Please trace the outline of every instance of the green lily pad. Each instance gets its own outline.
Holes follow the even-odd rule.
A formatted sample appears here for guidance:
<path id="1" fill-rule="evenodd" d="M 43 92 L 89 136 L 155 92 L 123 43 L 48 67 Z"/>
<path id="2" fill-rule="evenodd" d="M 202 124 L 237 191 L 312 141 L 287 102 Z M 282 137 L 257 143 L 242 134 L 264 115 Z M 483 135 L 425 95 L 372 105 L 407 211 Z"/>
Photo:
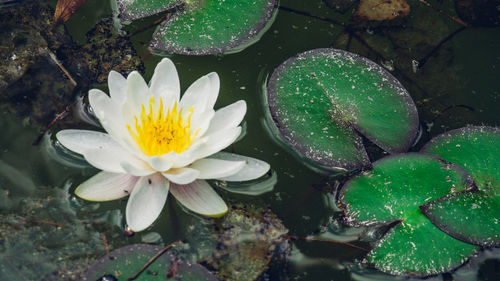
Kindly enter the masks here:
<path id="1" fill-rule="evenodd" d="M 437 157 L 425 154 L 415 153 L 410 153 L 386 157 L 374 163 L 371 171 L 362 174 L 352 179 L 344 185 L 340 192 L 339 197 L 345 209 L 345 222 L 351 225 L 395 224 L 367 255 L 366 260 L 380 270 L 394 275 L 408 275 L 427 276 L 448 271 L 464 263 L 468 257 L 477 251 L 478 247 L 453 238 L 438 228 L 420 211 L 419 206 L 425 203 L 451 193 L 458 192 L 475 188 L 472 180 L 465 170 L 454 164 L 446 163 Z"/>
<path id="2" fill-rule="evenodd" d="M 183 3 L 183 0 L 163 0 L 159 1 L 145 0 L 114 0 L 118 9 L 120 19 L 125 22 L 145 17 L 165 11 Z"/>
<path id="3" fill-rule="evenodd" d="M 96 280 L 114 280 L 108 276 L 112 276 L 118 280 L 127 280 L 139 271 L 143 265 L 147 263 L 152 257 L 162 250 L 163 247 L 146 244 L 135 244 L 128 245 L 113 251 L 99 260 L 95 264 L 91 266 L 83 280 L 93 281 Z M 170 280 L 199 281 L 203 280 L 210 281 L 217 281 L 216 277 L 201 265 L 188 262 L 178 259 L 171 253 L 167 251 L 158 258 L 144 271 L 134 280 Z"/>
<path id="4" fill-rule="evenodd" d="M 445 133 L 433 139 L 424 147 L 423 151 L 437 155 L 449 161 L 460 165 L 470 173 L 476 183 L 479 190 L 460 193 L 445 197 L 428 203 L 422 207 L 422 211 L 439 227 L 444 231 L 457 238 L 467 242 L 484 246 L 500 246 L 500 168 L 500 153 L 499 149 L 500 143 L 500 129 L 489 127 L 467 127 Z"/>
<path id="5" fill-rule="evenodd" d="M 361 134 L 386 151 L 392 153 L 404 152 L 410 147 L 416 135 L 418 127 L 418 117 L 415 105 L 406 90 L 388 71 L 368 59 L 346 51 L 335 49 L 317 49 L 302 53 L 282 63 L 272 74 L 267 87 L 267 99 L 272 118 L 283 140 L 290 145 L 296 153 L 311 160 L 327 170 L 351 170 L 371 166 L 362 143 Z"/>
<path id="6" fill-rule="evenodd" d="M 256 0 L 252 1 L 230 0 L 197 0 L 193 1 L 185 1 L 186 8 L 177 13 L 161 24 L 154 34 L 150 45 L 154 51 L 164 51 L 172 53 L 195 55 L 217 54 L 227 52 L 236 52 L 257 41 L 259 36 L 269 27 L 268 21 L 273 18 L 276 2 L 275 0 Z"/>

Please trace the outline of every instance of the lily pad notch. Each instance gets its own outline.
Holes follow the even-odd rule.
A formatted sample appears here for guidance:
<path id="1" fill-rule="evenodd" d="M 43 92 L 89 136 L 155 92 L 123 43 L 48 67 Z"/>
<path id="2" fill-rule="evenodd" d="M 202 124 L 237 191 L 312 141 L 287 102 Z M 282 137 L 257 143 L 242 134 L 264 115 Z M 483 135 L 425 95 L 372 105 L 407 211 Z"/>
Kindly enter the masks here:
<path id="1" fill-rule="evenodd" d="M 156 54 L 170 53 L 193 55 L 202 55 L 232 53 L 240 51 L 257 41 L 262 34 L 270 27 L 276 14 L 276 0 L 256 0 L 252 1 L 230 0 L 116 0 L 118 16 L 122 23 L 156 14 L 161 12 L 170 11 L 172 15 L 162 22 L 153 35 L 150 46 Z"/>
<path id="2" fill-rule="evenodd" d="M 375 162 L 372 170 L 359 175 L 348 181 L 340 190 L 339 197 L 345 212 L 345 223 L 352 226 L 387 225 L 392 226 L 367 255 L 364 262 L 371 264 L 379 270 L 393 275 L 426 276 L 433 275 L 449 271 L 462 265 L 472 255 L 478 251 L 478 247 L 461 241 L 440 230 L 419 209 L 421 205 L 452 193 L 477 189 L 472 179 L 465 169 L 452 163 L 448 163 L 433 155 L 421 153 L 409 153 L 389 156 Z"/>
<path id="3" fill-rule="evenodd" d="M 281 141 L 285 142 L 299 158 L 307 159 L 323 170 L 330 172 L 342 172 L 368 168 L 371 164 L 363 144 L 362 136 L 389 153 L 399 153 L 407 151 L 416 137 L 419 125 L 417 110 L 413 101 L 407 91 L 394 76 L 385 69 L 368 59 L 343 50 L 326 48 L 307 51 L 289 59 L 274 70 L 267 84 L 266 95 L 270 116 Z"/>
<path id="4" fill-rule="evenodd" d="M 469 243 L 487 247 L 500 246 L 500 153 L 500 129 L 486 126 L 472 126 L 450 131 L 436 137 L 423 147 L 422 151 L 437 155 L 448 161 L 458 164 L 468 171 L 474 179 L 478 189 L 470 190 L 449 195 L 427 203 L 421 207 L 422 212 L 426 214 L 433 223 L 443 231 L 456 238 Z"/>

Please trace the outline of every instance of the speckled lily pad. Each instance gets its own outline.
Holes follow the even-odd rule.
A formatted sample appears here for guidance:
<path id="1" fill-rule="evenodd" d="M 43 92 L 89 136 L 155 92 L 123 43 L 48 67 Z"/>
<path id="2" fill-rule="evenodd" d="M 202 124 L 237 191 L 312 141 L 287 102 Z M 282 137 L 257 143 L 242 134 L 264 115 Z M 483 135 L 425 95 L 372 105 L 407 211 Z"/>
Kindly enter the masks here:
<path id="1" fill-rule="evenodd" d="M 374 163 L 373 169 L 352 179 L 343 186 L 339 198 L 344 205 L 347 224 L 354 225 L 395 224 L 367 255 L 366 260 L 380 270 L 391 274 L 425 276 L 446 272 L 464 263 L 473 253 L 477 251 L 478 247 L 456 239 L 437 228 L 419 209 L 420 205 L 451 193 L 475 188 L 468 173 L 457 165 L 446 163 L 437 157 L 425 154 L 410 153 L 386 157 Z"/>
<path id="2" fill-rule="evenodd" d="M 362 142 L 361 134 L 386 151 L 392 153 L 404 152 L 410 147 L 416 134 L 418 126 L 418 117 L 415 105 L 408 93 L 398 81 L 386 70 L 368 59 L 346 51 L 335 49 L 318 49 L 302 53 L 295 57 L 289 59 L 279 66 L 270 77 L 267 88 L 267 99 L 272 119 L 275 123 L 281 137 L 298 154 L 309 159 L 326 170 L 351 170 L 371 166 Z"/>
<path id="3" fill-rule="evenodd" d="M 239 51 L 258 40 L 259 36 L 268 28 L 275 11 L 276 0 L 257 0 L 251 1 L 229 0 L 170 0 L 166 1 L 158 0 L 116 0 L 120 18 L 125 22 L 157 13 L 177 7 L 172 16 L 162 23 L 153 35 L 150 45 L 157 54 L 163 52 L 194 55 L 219 54 Z"/>
<path id="4" fill-rule="evenodd" d="M 452 195 L 427 203 L 422 207 L 422 211 L 439 227 L 444 231 L 457 238 L 467 242 L 484 246 L 500 246 L 500 150 L 500 129 L 489 127 L 467 127 L 445 133 L 433 139 L 424 147 L 423 151 L 434 154 L 463 167 L 472 175 L 479 189 Z"/>
<path id="5" fill-rule="evenodd" d="M 165 11 L 175 6 L 183 3 L 183 0 L 163 0 L 159 1 L 149 0 L 112 0 L 115 1 L 119 12 L 120 19 L 123 21 L 129 21 L 145 17 Z"/>

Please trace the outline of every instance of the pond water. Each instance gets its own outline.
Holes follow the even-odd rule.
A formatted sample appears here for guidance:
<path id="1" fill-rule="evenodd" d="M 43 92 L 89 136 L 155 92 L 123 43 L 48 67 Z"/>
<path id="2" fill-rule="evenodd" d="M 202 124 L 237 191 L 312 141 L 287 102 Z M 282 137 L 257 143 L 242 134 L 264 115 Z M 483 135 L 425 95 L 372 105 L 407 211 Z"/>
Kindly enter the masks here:
<path id="1" fill-rule="evenodd" d="M 329 7 L 321 0 L 281 0 L 275 20 L 259 41 L 238 53 L 215 56 L 170 55 L 178 70 L 182 92 L 199 77 L 213 71 L 220 75 L 221 89 L 215 108 L 219 108 L 241 99 L 247 101 L 248 109 L 245 119 L 246 136 L 228 149 L 239 154 L 254 157 L 268 162 L 277 181 L 272 191 L 256 196 L 241 195 L 223 191 L 218 192 L 227 202 L 248 204 L 252 208 L 268 208 L 280 219 L 290 235 L 290 255 L 283 274 L 266 273 L 268 280 L 398 280 L 403 278 L 391 276 L 359 264 L 379 233 L 377 228 L 356 229 L 343 226 L 336 220 L 341 214 L 335 198 L 335 187 L 346 178 L 335 178 L 313 171 L 273 139 L 266 128 L 263 88 L 272 71 L 285 60 L 299 53 L 316 48 L 336 47 L 360 54 L 388 67 L 407 89 L 417 105 L 423 135 L 411 150 L 417 151 L 432 137 L 448 130 L 470 125 L 500 126 L 500 84 L 498 70 L 500 66 L 500 27 L 466 27 L 416 0 L 408 1 L 412 11 L 407 17 L 384 23 L 356 23 L 349 20 L 358 1 L 337 1 L 355 3 L 343 14 Z M 30 65 L 33 70 L 21 78 L 30 81 L 0 89 L 1 116 L 0 161 L 0 280 L 79 280 L 88 266 L 106 254 L 106 247 L 113 249 L 130 244 L 144 242 L 165 245 L 180 239 L 189 244 L 189 226 L 213 222 L 185 212 L 171 197 L 157 221 L 148 229 L 131 237 L 123 235 L 126 199 L 100 203 L 87 202 L 76 197 L 73 192 L 77 185 L 98 172 L 75 155 L 68 155 L 55 144 L 54 133 L 63 128 L 96 128 L 80 120 L 76 108 L 52 125 L 39 144 L 33 144 L 53 117 L 74 101 L 75 96 L 96 87 L 108 91 L 105 82 L 92 77 L 75 76 L 79 86 L 75 89 L 63 83 L 46 87 L 38 76 L 58 68 L 46 57 Z M 73 40 L 71 48 L 80 48 L 89 42 L 86 35 L 98 22 L 112 14 L 109 1 L 90 0 L 70 18 L 61 32 Z M 500 254 L 494 248 L 481 252 L 465 266 L 453 272 L 431 277 L 437 280 L 500 280 Z M 161 57 L 148 54 L 147 45 L 155 28 L 150 28 L 131 37 L 131 43 L 144 64 L 143 74 L 148 82 Z M 7 14 L 13 14 L 32 1 L 19 1 L 12 6 L 0 8 L 2 29 L 15 33 L 29 32 L 30 24 L 15 29 L 5 19 Z M 29 42 L 34 46 L 53 48 L 61 63 L 76 64 L 69 61 L 73 58 L 55 51 L 69 41 L 60 37 L 58 43 Z M 454 1 L 444 0 L 431 3 L 446 13 L 456 16 Z M 152 16 L 124 28 L 130 32 L 146 27 L 160 17 Z M 374 161 L 385 155 L 376 148 L 368 147 L 370 159 Z M 421 62 L 420 68 L 413 71 L 412 60 Z M 318 241 L 304 241 L 306 237 L 313 237 Z M 48 1 L 53 9 L 57 1 Z M 26 14 L 24 21 L 30 21 L 30 15 Z M 455 35 L 443 42 L 451 34 L 458 30 Z M 0 53 L 14 54 L 15 50 Z"/>

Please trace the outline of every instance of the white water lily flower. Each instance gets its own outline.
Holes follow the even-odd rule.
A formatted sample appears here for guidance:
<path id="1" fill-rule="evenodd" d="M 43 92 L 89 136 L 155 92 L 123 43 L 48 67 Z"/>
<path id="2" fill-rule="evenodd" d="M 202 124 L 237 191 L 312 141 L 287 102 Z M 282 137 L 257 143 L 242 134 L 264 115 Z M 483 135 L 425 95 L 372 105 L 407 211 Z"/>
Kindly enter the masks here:
<path id="1" fill-rule="evenodd" d="M 180 99 L 180 86 L 177 71 L 172 61 L 165 58 L 157 65 L 153 76 L 148 86 L 139 73 L 135 71 L 129 74 L 127 79 L 115 71 L 111 71 L 108 78 L 110 96 L 99 90 L 93 89 L 89 91 L 89 102 L 106 133 L 86 130 L 64 130 L 57 133 L 57 139 L 67 148 L 82 155 L 89 163 L 102 171 L 79 186 L 75 192 L 81 198 L 92 201 L 105 201 L 118 199 L 130 195 L 126 208 L 126 217 L 129 228 L 134 231 L 140 231 L 151 225 L 161 213 L 169 192 L 184 206 L 194 212 L 211 217 L 220 217 L 229 210 L 221 198 L 204 179 L 217 179 L 235 181 L 244 181 L 259 178 L 269 170 L 269 165 L 262 161 L 248 157 L 228 153 L 224 153 L 223 159 L 216 154 L 230 145 L 237 139 L 241 132 L 240 124 L 246 112 L 246 103 L 241 100 L 216 111 L 213 108 L 219 92 L 219 76 L 215 73 L 210 73 L 196 80 Z"/>

